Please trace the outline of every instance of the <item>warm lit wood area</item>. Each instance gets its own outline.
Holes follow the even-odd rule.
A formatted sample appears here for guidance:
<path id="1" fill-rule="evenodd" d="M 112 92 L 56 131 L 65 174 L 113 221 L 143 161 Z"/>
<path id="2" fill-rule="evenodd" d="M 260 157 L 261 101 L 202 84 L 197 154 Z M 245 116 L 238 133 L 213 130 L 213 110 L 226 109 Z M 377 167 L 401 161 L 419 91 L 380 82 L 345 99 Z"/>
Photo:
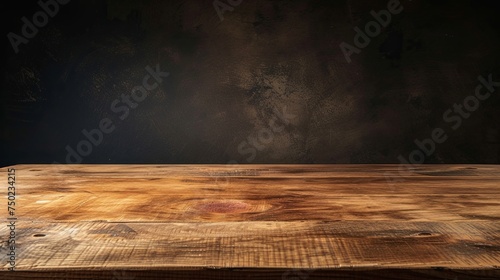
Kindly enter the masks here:
<path id="1" fill-rule="evenodd" d="M 409 170 L 396 165 L 46 165 L 18 165 L 3 168 L 1 214 L 4 225 L 0 226 L 2 241 L 0 260 L 2 266 L 1 279 L 112 279 L 119 280 L 142 279 L 288 279 L 500 279 L 500 165 L 422 165 Z M 9 168 L 15 168 L 15 212 L 16 272 L 9 272 L 7 189 Z"/>

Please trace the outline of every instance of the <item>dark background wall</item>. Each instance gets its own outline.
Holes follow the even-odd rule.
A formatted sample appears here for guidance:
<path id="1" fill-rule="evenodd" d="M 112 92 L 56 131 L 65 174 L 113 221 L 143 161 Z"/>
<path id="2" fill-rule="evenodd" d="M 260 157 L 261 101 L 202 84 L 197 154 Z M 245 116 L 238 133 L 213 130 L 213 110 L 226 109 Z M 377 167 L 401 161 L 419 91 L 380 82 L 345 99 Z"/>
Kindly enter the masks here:
<path id="1" fill-rule="evenodd" d="M 500 163 L 500 87 L 461 123 L 443 120 L 443 113 L 474 93 L 480 75 L 500 81 L 499 55 L 500 25 L 498 1 L 474 0 L 400 0 L 404 11 L 391 17 L 391 23 L 348 63 L 339 46 L 343 41 L 354 46 L 355 26 L 363 29 L 373 18 L 369 11 L 387 9 L 388 0 L 312 1 L 243 1 L 231 11 L 224 11 L 222 21 L 211 1 L 117 1 L 73 1 L 66 4 L 25 44 L 20 44 L 16 55 L 7 35 L 10 31 L 21 35 L 22 17 L 32 18 L 42 8 L 34 1 L 1 1 L 3 37 L 1 99 L 1 164 L 69 162 L 98 163 L 225 163 L 229 161 L 259 163 L 399 163 L 398 156 L 408 157 L 418 147 L 414 141 L 431 137 L 434 128 L 442 128 L 448 137 L 425 156 L 425 163 Z M 113 101 L 142 83 L 146 66 L 157 66 L 171 74 L 122 120 L 111 108 Z M 94 130 L 105 117 L 116 127 L 89 151 L 79 144 L 86 155 L 67 157 L 68 147 L 78 153 L 78 144 L 87 139 L 81 130 Z M 270 120 L 275 120 L 276 132 L 269 128 Z M 288 115 L 286 123 L 278 116 Z"/>

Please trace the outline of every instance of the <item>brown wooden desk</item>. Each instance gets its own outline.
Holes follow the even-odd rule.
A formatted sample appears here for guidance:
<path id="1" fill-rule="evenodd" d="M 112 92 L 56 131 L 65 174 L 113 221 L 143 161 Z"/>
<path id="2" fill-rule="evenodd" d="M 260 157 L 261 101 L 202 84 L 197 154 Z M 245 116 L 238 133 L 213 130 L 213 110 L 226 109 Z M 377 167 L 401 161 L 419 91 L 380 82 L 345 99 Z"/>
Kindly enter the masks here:
<path id="1" fill-rule="evenodd" d="M 1 169 L 2 195 L 0 215 L 5 225 L 0 226 L 2 245 L 0 279 L 112 279 L 119 280 L 142 279 L 344 279 L 500 279 L 500 165 L 423 165 L 398 172 L 398 165 L 244 165 L 236 166 L 214 165 L 18 165 Z M 7 168 L 15 168 L 16 272 L 8 271 L 7 177 Z"/>

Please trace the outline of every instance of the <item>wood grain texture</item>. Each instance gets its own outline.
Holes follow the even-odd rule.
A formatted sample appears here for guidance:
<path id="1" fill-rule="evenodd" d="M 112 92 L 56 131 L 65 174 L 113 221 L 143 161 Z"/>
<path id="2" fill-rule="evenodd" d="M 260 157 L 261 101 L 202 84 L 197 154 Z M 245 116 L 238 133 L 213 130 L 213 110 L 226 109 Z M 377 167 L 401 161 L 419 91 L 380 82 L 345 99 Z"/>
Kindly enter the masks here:
<path id="1" fill-rule="evenodd" d="M 17 272 L 7 272 L 6 241 L 2 242 L 0 259 L 4 268 L 0 276 L 31 279 L 63 278 L 70 279 L 270 279 L 493 279 L 500 277 L 500 165 L 424 165 L 417 168 L 398 170 L 399 165 L 244 165 L 236 166 L 214 165 L 16 165 L 17 199 Z M 8 236 L 7 226 L 1 226 L 0 236 Z M 7 183 L 7 168 L 2 168 L 2 173 Z M 6 197 L 2 194 L 2 204 L 7 205 Z"/>

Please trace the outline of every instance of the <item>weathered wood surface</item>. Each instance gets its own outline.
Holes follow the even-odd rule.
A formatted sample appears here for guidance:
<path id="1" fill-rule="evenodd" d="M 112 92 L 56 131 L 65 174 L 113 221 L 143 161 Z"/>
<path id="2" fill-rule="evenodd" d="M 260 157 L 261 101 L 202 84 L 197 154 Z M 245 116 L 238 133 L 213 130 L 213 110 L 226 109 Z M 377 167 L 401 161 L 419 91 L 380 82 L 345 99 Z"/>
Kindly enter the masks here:
<path id="1" fill-rule="evenodd" d="M 409 171 L 397 165 L 244 165 L 236 166 L 214 165 L 16 165 L 17 260 L 15 272 L 7 272 L 6 242 L 3 238 L 0 258 L 3 268 L 1 279 L 41 279 L 54 278 L 77 279 L 154 279 L 159 278 L 204 279 L 370 279 L 377 277 L 384 279 L 494 279 L 500 276 L 500 165 L 422 165 Z M 2 216 L 7 217 L 6 188 L 2 197 Z M 1 226 L 0 236 L 8 236 L 7 226 Z M 3 180 L 7 182 L 7 168 L 2 168 Z"/>

